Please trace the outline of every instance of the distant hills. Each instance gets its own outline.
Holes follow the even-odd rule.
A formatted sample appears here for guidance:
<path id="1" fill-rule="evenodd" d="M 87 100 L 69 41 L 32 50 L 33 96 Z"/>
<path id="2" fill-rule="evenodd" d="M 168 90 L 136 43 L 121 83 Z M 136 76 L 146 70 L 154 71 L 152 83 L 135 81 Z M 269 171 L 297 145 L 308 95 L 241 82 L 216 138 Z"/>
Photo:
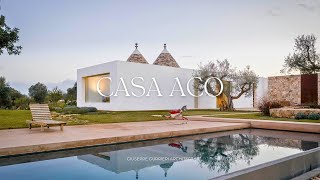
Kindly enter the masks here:
<path id="1" fill-rule="evenodd" d="M 73 87 L 73 86 L 76 81 L 68 79 L 61 82 L 55 83 L 44 83 L 47 87 L 49 91 L 50 90 L 57 86 L 57 87 L 65 92 L 68 88 Z M 28 95 L 28 88 L 32 85 L 36 84 L 37 83 L 32 83 L 14 82 L 9 82 L 10 86 L 21 92 L 23 94 L 24 94 Z M 44 82 L 40 82 L 42 83 Z"/>

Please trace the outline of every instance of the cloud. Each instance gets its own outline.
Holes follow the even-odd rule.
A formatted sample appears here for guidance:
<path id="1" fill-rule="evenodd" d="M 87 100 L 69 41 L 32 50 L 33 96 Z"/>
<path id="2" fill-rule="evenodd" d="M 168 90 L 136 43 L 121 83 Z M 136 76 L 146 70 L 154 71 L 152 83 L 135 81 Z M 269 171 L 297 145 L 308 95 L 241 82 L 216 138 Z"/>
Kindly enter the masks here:
<path id="1" fill-rule="evenodd" d="M 280 16 L 280 13 L 274 10 L 268 10 L 267 13 L 268 15 L 273 16 Z"/>
<path id="2" fill-rule="evenodd" d="M 48 90 L 50 90 L 54 88 L 55 87 L 57 87 L 62 90 L 65 91 L 69 88 L 73 87 L 73 86 L 76 81 L 74 80 L 67 79 L 61 82 L 55 83 L 46 83 Z"/>
<path id="3" fill-rule="evenodd" d="M 272 16 L 277 17 L 275 16 L 280 16 L 281 15 L 281 11 L 280 7 L 276 6 L 272 6 L 274 7 L 271 7 L 271 9 L 267 10 L 266 14 Z"/>
<path id="4" fill-rule="evenodd" d="M 305 11 L 313 13 L 316 13 L 320 15 L 320 0 L 296 0 L 294 3 L 297 7 Z M 286 12 L 281 12 L 286 9 L 283 8 L 285 7 L 281 7 L 284 5 L 277 5 L 279 6 L 274 6 L 267 10 L 266 13 L 267 15 L 275 17 L 280 16 Z"/>
<path id="5" fill-rule="evenodd" d="M 300 0 L 298 1 L 297 2 L 297 6 L 307 11 L 312 12 L 320 13 L 320 0 Z"/>
<path id="6" fill-rule="evenodd" d="M 316 8 L 308 4 L 304 3 L 298 3 L 297 5 L 304 9 L 311 11 L 314 11 L 315 9 Z"/>

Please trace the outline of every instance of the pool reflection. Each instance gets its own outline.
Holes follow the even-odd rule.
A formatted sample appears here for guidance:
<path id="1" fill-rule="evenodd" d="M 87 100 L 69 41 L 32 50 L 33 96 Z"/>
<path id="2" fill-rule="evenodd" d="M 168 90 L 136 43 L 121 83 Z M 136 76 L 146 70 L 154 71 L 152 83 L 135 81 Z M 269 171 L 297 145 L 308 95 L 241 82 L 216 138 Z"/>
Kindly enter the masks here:
<path id="1" fill-rule="evenodd" d="M 220 176 L 225 174 L 281 158 L 314 148 L 319 147 L 320 138 L 320 134 L 297 133 L 281 131 L 276 131 L 256 129 L 246 129 L 242 130 L 228 131 L 223 132 L 153 140 L 83 148 L 79 148 L 70 150 L 58 151 L 0 158 L 0 175 L 1 179 L 31 179 L 122 179 L 150 179 L 154 180 L 161 179 L 208 179 Z"/>
<path id="2" fill-rule="evenodd" d="M 318 142 L 270 137 L 260 136 L 249 134 L 232 134 L 224 136 L 203 138 L 197 140 L 175 141 L 164 144 L 127 149 L 77 156 L 78 159 L 115 173 L 120 175 L 126 172 L 135 171 L 135 179 L 139 179 L 142 169 L 144 172 L 154 167 L 161 167 L 164 178 L 170 176 L 177 177 L 172 167 L 181 168 L 183 163 L 197 163 L 199 168 L 191 169 L 195 173 L 200 172 L 200 169 L 205 169 L 209 175 L 208 176 L 213 177 L 237 170 L 266 162 L 275 159 L 317 147 L 320 146 Z M 161 171 L 156 172 L 161 174 Z M 185 172 L 187 174 L 192 172 Z"/>

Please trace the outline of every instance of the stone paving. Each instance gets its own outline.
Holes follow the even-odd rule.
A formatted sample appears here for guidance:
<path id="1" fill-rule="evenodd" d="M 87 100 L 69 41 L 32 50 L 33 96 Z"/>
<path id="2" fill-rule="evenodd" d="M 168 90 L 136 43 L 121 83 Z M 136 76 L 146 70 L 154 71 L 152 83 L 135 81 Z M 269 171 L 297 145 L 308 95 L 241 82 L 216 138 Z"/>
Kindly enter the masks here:
<path id="1" fill-rule="evenodd" d="M 182 124 L 182 120 L 165 120 L 161 121 L 138 122 L 124 123 L 98 124 L 91 125 L 69 126 L 65 127 L 64 131 L 60 131 L 59 128 L 52 127 L 41 133 L 40 128 L 24 129 L 0 130 L 0 156 L 12 155 L 46 151 L 81 147 L 88 146 L 126 142 L 164 138 L 181 136 L 185 135 L 215 132 L 231 130 L 248 128 L 251 126 L 247 123 L 232 123 L 218 122 L 196 121 L 190 121 L 186 124 Z"/>
<path id="2" fill-rule="evenodd" d="M 190 116 L 187 124 L 183 124 L 181 120 L 169 120 L 141 122 L 118 123 L 71 126 L 65 127 L 64 131 L 60 131 L 59 128 L 52 127 L 41 133 L 40 128 L 26 129 L 22 129 L 0 130 L 0 157 L 3 156 L 49 151 L 99 145 L 139 141 L 174 137 L 197 134 L 219 132 L 224 131 L 253 128 L 291 131 L 313 133 L 320 133 L 320 123 L 307 123 L 280 121 L 256 120 L 245 119 L 223 118 L 196 116 Z"/>
<path id="3" fill-rule="evenodd" d="M 316 133 L 320 133 L 320 123 L 313 123 L 301 122 L 283 121 L 265 120 L 249 119 L 229 118 L 208 117 L 199 115 L 200 116 L 188 116 L 188 119 L 194 121 L 201 121 L 214 122 L 235 123 L 249 123 L 251 128 L 267 129 L 274 130 L 279 130 L 292 131 L 299 132 Z"/>

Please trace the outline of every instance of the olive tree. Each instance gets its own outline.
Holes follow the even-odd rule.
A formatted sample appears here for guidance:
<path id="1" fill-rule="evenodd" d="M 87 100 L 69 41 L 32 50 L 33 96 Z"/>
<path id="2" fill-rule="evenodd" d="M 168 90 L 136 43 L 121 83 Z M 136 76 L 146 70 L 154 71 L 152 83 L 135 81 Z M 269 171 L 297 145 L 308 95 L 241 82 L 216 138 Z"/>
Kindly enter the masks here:
<path id="1" fill-rule="evenodd" d="M 48 97 L 49 101 L 55 103 L 62 99 L 63 97 L 63 91 L 59 89 L 57 88 L 59 87 L 55 87 L 50 91 L 48 93 Z"/>
<path id="2" fill-rule="evenodd" d="M 226 102 L 226 106 L 221 110 L 234 110 L 233 104 L 233 100 L 238 99 L 242 96 L 251 97 L 253 91 L 254 85 L 258 83 L 258 77 L 252 69 L 248 66 L 242 70 L 237 70 L 231 66 L 228 60 L 218 61 L 214 62 L 212 61 L 204 65 L 200 65 L 198 70 L 193 76 L 202 78 L 196 82 L 195 88 L 200 91 L 202 91 L 206 88 L 208 93 L 212 95 L 217 95 L 221 89 L 220 82 L 219 84 L 216 79 L 212 86 L 212 83 L 206 83 L 207 80 L 211 78 L 216 77 L 223 81 L 230 81 L 231 89 L 230 95 L 227 97 L 229 102 Z"/>
<path id="3" fill-rule="evenodd" d="M 35 102 L 40 103 L 44 103 L 47 95 L 48 94 L 47 87 L 43 84 L 39 82 L 37 84 L 33 85 L 29 88 L 29 96 L 33 98 Z"/>
<path id="4" fill-rule="evenodd" d="M 317 55 L 316 46 L 315 47 L 317 38 L 313 35 L 312 34 L 310 35 L 304 35 L 298 36 L 295 40 L 294 52 L 286 57 L 284 62 L 283 69 L 280 71 L 283 73 L 289 73 L 293 71 L 300 71 L 301 74 L 314 74 L 320 72 L 320 58 L 318 53 Z"/>
<path id="5" fill-rule="evenodd" d="M 21 46 L 17 46 L 16 44 L 19 40 L 19 29 L 17 28 L 11 28 L 7 25 L 5 21 L 5 18 L 2 14 L 0 17 L 0 55 L 3 54 L 4 50 L 6 50 L 9 55 L 19 55 L 22 49 L 22 47 Z"/>
<path id="6" fill-rule="evenodd" d="M 66 96 L 66 100 L 71 102 L 75 102 L 77 98 L 77 84 L 76 82 L 72 88 L 68 88 L 67 91 Z"/>
<path id="7" fill-rule="evenodd" d="M 0 77 L 0 108 L 10 108 L 12 105 L 10 93 L 10 87 L 9 85 L 6 81 L 5 77 Z"/>

